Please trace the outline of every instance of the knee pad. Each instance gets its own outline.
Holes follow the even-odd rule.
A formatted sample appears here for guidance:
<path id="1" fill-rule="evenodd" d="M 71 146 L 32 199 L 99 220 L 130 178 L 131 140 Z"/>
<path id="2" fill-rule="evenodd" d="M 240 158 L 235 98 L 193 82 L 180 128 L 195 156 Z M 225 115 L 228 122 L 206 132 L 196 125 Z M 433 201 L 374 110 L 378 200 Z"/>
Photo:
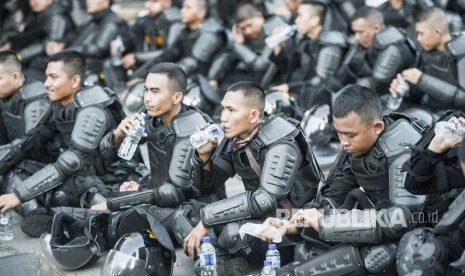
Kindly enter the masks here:
<path id="1" fill-rule="evenodd" d="M 180 204 L 186 200 L 186 198 L 183 192 L 178 188 L 171 184 L 167 183 L 164 183 L 158 190 L 158 198 L 163 201 L 165 206 L 176 206 Z"/>
<path id="2" fill-rule="evenodd" d="M 260 217 L 264 217 L 276 210 L 277 206 L 277 204 L 275 198 L 270 195 L 269 193 L 264 190 L 260 189 L 256 190 L 251 196 L 252 200 L 252 207 L 254 210 L 252 213 L 256 216 Z"/>

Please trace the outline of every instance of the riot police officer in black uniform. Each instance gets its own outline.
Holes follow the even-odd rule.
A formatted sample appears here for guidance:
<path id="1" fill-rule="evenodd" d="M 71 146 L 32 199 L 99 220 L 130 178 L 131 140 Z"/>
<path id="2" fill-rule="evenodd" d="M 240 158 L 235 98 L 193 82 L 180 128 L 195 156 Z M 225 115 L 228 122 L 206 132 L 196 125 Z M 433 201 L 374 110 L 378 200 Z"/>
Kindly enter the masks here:
<path id="1" fill-rule="evenodd" d="M 298 262 L 282 268 L 279 272 L 288 275 L 311 275 L 315 273 L 323 273 L 344 275 L 352 273 L 359 275 L 369 274 L 374 275 L 382 274 L 395 270 L 396 241 L 405 233 L 413 228 L 412 212 L 422 211 L 425 196 L 415 196 L 407 192 L 403 186 L 405 174 L 401 173 L 401 167 L 411 152 L 397 141 L 413 143 L 420 139 L 423 128 L 419 128 L 419 120 L 401 115 L 392 115 L 383 117 L 381 104 L 377 96 L 367 88 L 357 85 L 350 85 L 343 89 L 333 103 L 333 123 L 344 150 L 337 159 L 316 202 L 336 209 L 332 212 L 314 209 L 312 204 L 296 213 L 290 221 L 269 218 L 267 223 L 277 227 L 284 233 L 299 234 L 297 227 L 303 227 L 303 236 L 325 242 L 327 246 L 321 246 L 321 242 L 312 244 L 314 248 L 299 251 L 295 258 Z M 330 248 L 333 242 L 345 243 Z M 343 265 L 334 267 L 334 263 Z M 381 254 L 383 259 L 377 259 Z M 346 212 L 338 211 L 343 208 Z"/>
<path id="2" fill-rule="evenodd" d="M 191 160 L 194 150 L 189 140 L 190 135 L 195 132 L 196 125 L 205 125 L 212 122 L 208 116 L 181 103 L 187 88 L 187 78 L 181 67 L 173 63 L 158 63 L 151 68 L 145 82 L 145 90 L 144 99 L 145 109 L 149 117 L 146 124 L 146 130 L 147 136 L 146 140 L 151 171 L 151 186 L 149 190 L 115 197 L 101 204 L 91 207 L 94 209 L 119 211 L 136 205 L 149 204 L 159 209 L 154 215 L 172 235 L 175 230 L 173 227 L 174 213 L 179 206 L 190 199 L 197 199 L 193 204 L 200 204 L 200 202 L 212 202 L 226 197 L 224 185 L 219 185 L 212 189 L 201 193 L 192 189 L 189 180 L 192 165 Z M 120 146 L 123 139 L 134 127 L 137 114 L 123 120 L 116 129 L 105 136 L 100 145 L 100 150 L 107 161 L 117 158 L 116 153 Z"/>
<path id="3" fill-rule="evenodd" d="M 379 95 L 385 94 L 387 92 L 392 79 L 397 73 L 412 66 L 415 61 L 416 51 L 413 42 L 404 34 L 394 27 L 385 27 L 382 15 L 376 8 L 370 7 L 363 7 L 354 14 L 351 21 L 352 26 L 352 30 L 358 43 L 352 46 L 345 58 L 341 67 L 332 78 L 328 81 L 327 85 L 330 90 L 334 92 L 346 85 L 356 83 L 369 88 Z"/>
<path id="4" fill-rule="evenodd" d="M 284 59 L 287 68 L 284 78 L 285 83 L 271 88 L 273 91 L 275 89 L 295 95 L 301 107 L 306 110 L 315 103 L 315 98 L 320 97 L 317 92 L 324 82 L 335 73 L 341 63 L 344 56 L 347 45 L 347 41 L 345 35 L 339 32 L 325 30 L 323 26 L 326 10 L 325 4 L 320 0 L 309 0 L 302 1 L 299 7 L 296 20 L 297 32 L 304 37 L 294 46 L 294 40 L 290 39 L 283 46 L 279 45 L 274 49 L 274 54 L 271 59 Z M 319 101 L 319 103 L 330 103 L 328 95 L 326 100 Z M 281 61 L 275 63 L 283 64 Z"/>
<path id="5" fill-rule="evenodd" d="M 49 208 L 56 206 L 80 206 L 93 203 L 94 200 L 102 200 L 101 194 L 107 192 L 103 180 L 106 174 L 111 174 L 97 149 L 103 136 L 115 126 L 123 117 L 122 109 L 114 94 L 111 90 L 94 87 L 83 88 L 82 85 L 85 68 L 85 59 L 80 53 L 73 51 L 63 51 L 51 56 L 46 72 L 47 78 L 45 84 L 48 96 L 51 102 L 52 116 L 41 128 L 40 132 L 48 134 L 49 139 L 62 139 L 66 144 L 59 156 L 54 162 L 44 166 L 28 177 L 24 179 L 16 177 L 11 178 L 7 188 L 13 192 L 0 196 L 0 204 L 2 213 L 32 199 L 39 199 L 41 205 Z M 23 227 L 23 231 L 32 236 L 39 236 L 46 226 L 40 217 L 28 216 L 31 220 L 28 227 Z"/>
<path id="6" fill-rule="evenodd" d="M 445 135 L 435 133 L 433 128 L 414 146 L 414 152 L 409 161 L 403 165 L 408 174 L 405 184 L 406 189 L 415 194 L 422 195 L 427 195 L 427 205 L 425 211 L 429 223 L 404 235 L 397 256 L 397 271 L 399 275 L 450 275 L 463 269 L 465 261 L 461 256 L 465 248 L 462 237 L 463 235 L 462 218 L 464 211 L 463 201 L 464 197 L 463 189 L 465 181 L 464 169 L 465 159 L 465 141 L 459 149 L 458 145 L 463 138 L 457 135 Z M 465 124 L 465 114 L 461 112 L 449 112 L 440 117 L 437 122 L 446 120 L 453 124 Z"/>
<path id="7" fill-rule="evenodd" d="M 221 119 L 225 129 L 225 141 L 216 144 L 212 142 L 198 148 L 194 158 L 191 179 L 192 186 L 198 190 L 211 189 L 237 174 L 241 177 L 246 191 L 237 195 L 209 204 L 200 211 L 201 220 L 190 233 L 186 232 L 187 236 L 184 240 L 184 248 L 193 259 L 203 236 L 207 235 L 211 229 L 218 235 L 218 273 L 222 275 L 242 275 L 246 267 L 245 257 L 252 259 L 263 254 L 266 246 L 258 239 L 239 238 L 238 232 L 240 225 L 247 220 L 262 220 L 270 215 L 275 215 L 276 208 L 286 208 L 290 212 L 292 208 L 302 207 L 305 201 L 313 197 L 319 177 L 316 172 L 317 164 L 312 161 L 311 150 L 296 120 L 279 116 L 264 118 L 264 93 L 261 87 L 251 82 L 238 82 L 229 87 L 222 101 L 223 109 Z M 299 171 L 308 169 L 310 172 L 306 182 L 296 183 L 295 179 Z M 191 229 L 192 225 L 186 220 L 176 220 L 176 226 L 180 228 Z"/>
<path id="8" fill-rule="evenodd" d="M 411 68 L 403 71 L 400 76 L 406 80 L 411 86 L 410 92 L 406 99 L 407 103 L 418 105 L 437 113 L 448 109 L 463 110 L 465 107 L 465 75 L 462 71 L 461 66 L 465 59 L 464 51 L 465 43 L 465 36 L 452 37 L 449 32 L 447 20 L 444 11 L 436 7 L 432 7 L 427 9 L 420 14 L 416 22 L 417 39 L 422 49 L 418 63 L 415 68 Z M 390 89 L 391 93 L 397 89 L 398 79 L 392 81 Z"/>
<path id="9" fill-rule="evenodd" d="M 231 84 L 240 81 L 253 81 L 265 87 L 272 83 L 276 83 L 281 77 L 279 65 L 269 60 L 273 50 L 265 45 L 265 38 L 272 34 L 273 30 L 286 24 L 284 20 L 280 17 L 276 16 L 265 17 L 264 14 L 251 4 L 243 4 L 238 7 L 235 16 L 235 23 L 232 27 L 231 31 L 233 40 L 230 46 L 215 59 L 207 75 L 211 86 L 222 93 Z"/>
<path id="10" fill-rule="evenodd" d="M 34 160 L 38 162 L 50 162 L 57 152 L 51 149 L 41 145 L 40 139 L 33 142 L 28 141 L 32 135 L 32 133 L 37 131 L 50 114 L 49 110 L 50 104 L 46 93 L 45 86 L 39 82 L 34 82 L 26 83 L 26 80 L 21 70 L 21 64 L 16 54 L 11 51 L 2 51 L 0 54 L 0 78 L 2 83 L 0 86 L 0 125 L 4 126 L 1 136 L 3 141 L 1 142 L 0 153 L 1 158 L 0 173 L 6 176 L 6 172 L 18 164 L 23 159 Z M 28 171 L 23 167 L 30 167 L 22 163 L 23 171 Z M 6 187 L 1 187 L 4 192 Z M 23 215 L 27 215 L 20 211 L 19 211 Z"/>
<path id="11" fill-rule="evenodd" d="M 125 54 L 121 57 L 121 65 L 115 64 L 110 59 L 105 62 L 104 67 L 105 81 L 106 85 L 114 90 L 118 93 L 124 86 L 131 71 L 136 70 L 137 67 L 161 54 L 163 50 L 171 46 L 174 41 L 175 37 L 170 36 L 170 29 L 173 24 L 180 21 L 180 12 L 178 8 L 172 6 L 172 0 L 147 0 L 145 5 L 148 14 L 138 18 L 132 28 L 134 44 L 134 51 L 124 51 Z M 111 56 L 122 54 L 110 51 Z"/>
<path id="12" fill-rule="evenodd" d="M 180 65 L 189 77 L 199 74 L 206 75 L 210 66 L 214 56 L 225 44 L 224 30 L 222 26 L 213 19 L 207 17 L 207 9 L 208 11 L 207 1 L 203 0 L 187 0 L 183 2 L 181 10 L 181 22 L 173 25 L 170 31 L 170 36 L 175 38 L 173 42 L 168 44 L 173 46 L 165 50 L 161 55 L 146 62 L 130 77 L 133 79 L 146 77 L 150 68 L 155 64 L 161 62 L 174 62 Z"/>

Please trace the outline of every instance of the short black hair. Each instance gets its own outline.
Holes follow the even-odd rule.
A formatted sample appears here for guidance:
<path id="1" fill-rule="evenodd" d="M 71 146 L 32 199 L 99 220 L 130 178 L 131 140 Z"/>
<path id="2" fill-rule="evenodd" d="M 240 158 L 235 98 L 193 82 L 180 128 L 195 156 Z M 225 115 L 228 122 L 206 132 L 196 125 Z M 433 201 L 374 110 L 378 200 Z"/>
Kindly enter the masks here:
<path id="1" fill-rule="evenodd" d="M 353 14 L 351 18 L 351 22 L 360 19 L 364 19 L 371 24 L 378 24 L 382 27 L 384 27 L 384 19 L 382 13 L 377 9 L 373 7 L 367 6 L 365 6 L 360 8 Z"/>
<path id="2" fill-rule="evenodd" d="M 264 113 L 265 103 L 265 94 L 263 88 L 259 85 L 253 82 L 249 81 L 241 81 L 233 84 L 228 87 L 226 92 L 241 92 L 244 97 L 250 102 L 252 106 L 254 106 L 258 108 L 260 112 L 260 117 L 263 117 Z"/>
<path id="3" fill-rule="evenodd" d="M 241 23 L 241 22 L 246 20 L 251 19 L 260 14 L 262 13 L 256 8 L 256 7 L 251 4 L 247 3 L 248 4 L 243 4 L 237 7 L 235 14 L 235 22 L 237 23 Z"/>
<path id="4" fill-rule="evenodd" d="M 76 51 L 72 50 L 64 50 L 50 56 L 48 62 L 64 62 L 64 69 L 70 78 L 76 75 L 80 76 L 81 80 L 81 86 L 85 77 L 86 61 L 84 56 L 80 53 Z"/>
<path id="5" fill-rule="evenodd" d="M 368 88 L 358 85 L 350 85 L 343 88 L 339 93 L 332 106 L 332 116 L 335 118 L 344 118 L 353 112 L 359 116 L 361 120 L 361 122 L 368 125 L 372 123 L 376 120 L 382 120 L 382 106 L 378 96 Z"/>
<path id="6" fill-rule="evenodd" d="M 318 16 L 320 19 L 320 24 L 323 24 L 326 14 L 326 8 L 328 4 L 324 1 L 319 0 L 305 0 L 301 2 L 300 5 L 307 5 L 311 7 L 312 11 L 312 16 Z"/>
<path id="7" fill-rule="evenodd" d="M 3 65 L 4 69 L 10 73 L 19 72 L 21 73 L 22 67 L 20 60 L 16 52 L 9 50 L 5 50 L 7 51 L 0 51 L 0 65 Z"/>
<path id="8" fill-rule="evenodd" d="M 187 76 L 181 66 L 177 64 L 169 62 L 164 62 L 162 63 L 158 63 L 154 65 L 150 68 L 149 73 L 166 75 L 168 79 L 170 88 L 172 93 L 178 92 L 182 92 L 185 96 L 187 89 Z"/>
<path id="9" fill-rule="evenodd" d="M 428 27 L 433 28 L 437 28 L 446 33 L 449 33 L 449 26 L 447 16 L 445 12 L 441 8 L 437 7 L 429 7 L 425 9 L 417 16 L 416 21 L 416 23 L 426 23 Z"/>

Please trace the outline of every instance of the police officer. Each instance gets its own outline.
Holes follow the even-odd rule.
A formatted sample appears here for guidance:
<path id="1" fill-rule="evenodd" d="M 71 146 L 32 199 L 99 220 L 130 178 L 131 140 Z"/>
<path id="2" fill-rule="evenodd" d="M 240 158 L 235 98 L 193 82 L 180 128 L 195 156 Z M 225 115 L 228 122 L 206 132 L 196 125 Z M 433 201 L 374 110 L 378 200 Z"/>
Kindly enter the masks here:
<path id="1" fill-rule="evenodd" d="M 92 207 L 94 209 L 117 211 L 142 204 L 150 204 L 156 206 L 160 210 L 155 216 L 169 232 L 173 234 L 173 223 L 175 208 L 180 206 L 183 202 L 193 198 L 198 200 L 191 204 L 199 204 L 204 201 L 212 202 L 225 197 L 224 185 L 218 185 L 213 189 L 205 191 L 201 194 L 191 188 L 189 180 L 189 176 L 191 169 L 191 159 L 194 149 L 190 144 L 189 137 L 194 132 L 197 125 L 205 125 L 212 122 L 210 118 L 196 110 L 186 106 L 181 102 L 187 89 L 187 77 L 180 65 L 172 63 L 158 63 L 151 68 L 145 82 L 144 105 L 149 118 L 146 125 L 147 138 L 146 139 L 151 171 L 151 182 L 152 186 L 150 190 L 112 198 L 107 201 Z M 116 129 L 105 136 L 100 145 L 100 150 L 107 161 L 117 158 L 116 153 L 120 146 L 123 139 L 134 130 L 136 114 L 123 120 Z"/>
<path id="2" fill-rule="evenodd" d="M 80 53 L 73 51 L 63 51 L 50 57 L 46 72 L 47 77 L 45 85 L 49 99 L 52 103 L 52 119 L 46 122 L 40 131 L 49 133 L 50 139 L 61 139 L 67 142 L 58 158 L 25 179 L 13 178 L 8 183 L 11 193 L 0 196 L 1 214 L 32 199 L 40 199 L 42 206 L 50 207 L 59 206 L 78 206 L 92 203 L 92 200 L 101 200 L 100 193 L 107 192 L 102 179 L 108 171 L 102 158 L 97 149 L 101 139 L 109 131 L 124 117 L 121 108 L 112 91 L 98 87 L 82 88 L 85 64 L 85 59 Z M 23 231 L 32 236 L 38 236 L 47 229 L 42 217 L 28 216 L 31 220 L 28 227 L 23 227 Z"/>
<path id="3" fill-rule="evenodd" d="M 461 73 L 460 65 L 464 58 L 463 51 L 465 43 L 465 36 L 460 36 L 453 38 L 450 34 L 445 13 L 440 8 L 432 7 L 422 12 L 417 19 L 416 25 L 417 39 L 422 49 L 418 63 L 415 67 L 403 71 L 398 77 L 404 78 L 411 86 L 410 95 L 406 98 L 410 104 L 419 105 L 436 113 L 442 111 L 450 109 L 463 110 L 465 106 L 465 75 Z M 397 90 L 398 78 L 391 82 L 390 92 L 393 93 Z"/>
<path id="4" fill-rule="evenodd" d="M 341 67 L 336 73 L 328 82 L 328 88 L 334 92 L 346 85 L 356 83 L 369 88 L 378 95 L 386 94 L 392 79 L 399 72 L 414 65 L 416 53 L 415 48 L 410 39 L 396 28 L 392 27 L 385 27 L 382 14 L 375 8 L 371 7 L 363 7 L 356 11 L 351 20 L 352 31 L 354 32 L 357 44 L 352 46 L 348 53 Z"/>
<path id="5" fill-rule="evenodd" d="M 350 212 L 340 212 L 336 210 L 330 214 L 313 208 L 300 210 L 288 221 L 269 218 L 266 223 L 275 226 L 284 233 L 299 234 L 296 227 L 304 227 L 303 236 L 317 238 L 328 244 L 313 251 L 319 256 L 313 257 L 309 250 L 302 255 L 296 255 L 298 262 L 282 268 L 281 272 L 290 275 L 311 275 L 318 272 L 343 275 L 351 273 L 358 275 L 370 274 L 374 275 L 386 273 L 395 269 L 396 240 L 400 239 L 402 235 L 413 228 L 412 212 L 421 211 L 425 197 L 411 195 L 403 187 L 404 178 L 400 167 L 410 153 L 394 140 L 399 139 L 407 142 L 416 142 L 421 136 L 421 129 L 416 129 L 417 122 L 414 118 L 389 116 L 383 117 L 381 104 L 376 94 L 364 87 L 357 85 L 350 85 L 341 90 L 333 105 L 333 123 L 344 150 L 339 156 L 331 170 L 322 191 L 316 200 L 334 208 L 353 209 L 357 205 L 357 210 Z M 329 249 L 330 242 L 340 242 L 346 244 Z M 378 254 L 384 256 L 382 261 L 377 258 Z M 334 267 L 334 263 L 346 264 Z"/>
<path id="6" fill-rule="evenodd" d="M 28 63 L 35 57 L 43 55 L 49 55 L 48 50 L 49 45 L 53 42 L 69 42 L 69 40 L 74 31 L 74 26 L 65 8 L 61 3 L 51 0 L 31 1 L 29 3 L 29 7 L 31 11 L 29 18 L 26 19 L 26 24 L 24 30 L 20 33 L 9 38 L 7 44 L 2 46 L 2 50 L 11 49 L 17 51 L 21 56 L 23 61 Z"/>
<path id="7" fill-rule="evenodd" d="M 86 0 L 86 11 L 92 15 L 92 19 L 87 25 L 83 27 L 75 38 L 69 43 L 58 42 L 50 45 L 50 54 L 56 53 L 64 49 L 73 50 L 77 51 L 83 54 L 86 59 L 87 65 L 86 69 L 94 73 L 98 73 L 102 72 L 103 60 L 110 56 L 110 43 L 119 33 L 124 41 L 126 50 L 131 51 L 133 47 L 128 24 L 124 20 L 111 10 L 112 0 L 100 0 L 94 1 Z"/>
<path id="8" fill-rule="evenodd" d="M 151 66 L 160 62 L 175 62 L 180 65 L 186 74 L 190 77 L 196 74 L 206 74 L 214 56 L 225 44 L 224 32 L 223 28 L 219 23 L 212 19 L 207 17 L 208 6 L 206 0 L 187 0 L 183 2 L 181 10 L 181 23 L 172 25 L 172 31 L 171 35 L 176 38 L 169 48 L 164 51 L 161 55 L 147 62 L 137 70 L 134 73 L 131 77 L 133 79 L 146 77 Z"/>
<path id="9" fill-rule="evenodd" d="M 274 54 L 271 59 L 284 59 L 287 64 L 287 68 L 284 78 L 285 83 L 272 87 L 271 90 L 279 90 L 283 92 L 288 92 L 296 96 L 301 107 L 306 111 L 313 104 L 318 96 L 317 90 L 324 82 L 336 72 L 344 56 L 347 43 L 345 35 L 339 32 L 324 30 L 323 26 L 326 10 L 325 4 L 317 0 L 304 0 L 299 6 L 295 22 L 297 27 L 297 32 L 304 37 L 294 46 L 294 40 L 288 40 L 284 46 L 278 45 L 274 50 Z M 324 103 L 328 102 L 323 100 Z"/>
<path id="10" fill-rule="evenodd" d="M 231 84 L 243 80 L 253 81 L 260 84 L 265 87 L 274 82 L 278 81 L 280 77 L 278 65 L 273 63 L 270 59 L 273 50 L 267 47 L 265 43 L 265 38 L 271 34 L 275 28 L 285 25 L 285 21 L 281 17 L 275 16 L 271 16 L 267 18 L 257 8 L 251 4 L 242 4 L 237 9 L 235 16 L 235 23 L 232 27 L 231 31 L 233 39 L 231 46 L 219 55 L 212 65 L 207 76 L 212 87 L 222 92 Z"/>
<path id="11" fill-rule="evenodd" d="M 463 167 L 464 151 L 463 147 L 459 149 L 461 138 L 455 135 L 447 136 L 435 134 L 432 128 L 415 146 L 415 150 L 410 159 L 404 166 L 407 172 L 405 188 L 415 194 L 428 196 L 427 206 L 425 208 L 425 223 L 422 228 L 416 229 L 404 235 L 402 242 L 403 246 L 399 249 L 397 267 L 398 275 L 434 275 L 447 274 L 448 270 L 463 269 L 464 260 L 455 263 L 451 262 L 458 260 L 465 247 L 460 237 L 463 232 L 461 225 L 461 217 L 464 211 L 463 206 L 463 190 L 465 179 Z M 465 115 L 461 112 L 447 112 L 438 121 L 448 120 L 451 124 L 465 124 Z M 434 250 L 425 250 L 430 247 Z"/>
<path id="12" fill-rule="evenodd" d="M 128 78 L 127 74 L 128 70 L 134 70 L 145 62 L 156 57 L 173 42 L 174 38 L 169 36 L 171 26 L 175 23 L 180 21 L 180 12 L 178 8 L 172 6 L 172 0 L 147 0 L 145 5 L 148 14 L 138 18 L 132 28 L 133 38 L 135 46 L 134 51 L 124 51 L 125 53 L 121 58 L 121 66 L 111 62 L 111 59 L 106 61 L 104 65 L 105 81 L 106 85 L 116 90 L 120 90 Z M 122 55 L 111 50 L 114 47 L 111 47 L 110 52 L 111 56 Z"/>
<path id="13" fill-rule="evenodd" d="M 3 140 L 0 150 L 0 154 L 2 157 L 0 173 L 4 174 L 24 158 L 31 159 L 42 162 L 48 162 L 53 155 L 52 149 L 45 150 L 45 147 L 41 147 L 40 140 L 35 143 L 27 142 L 31 133 L 38 129 L 43 122 L 48 119 L 50 102 L 48 101 L 45 87 L 42 83 L 36 82 L 26 83 L 26 80 L 21 70 L 22 66 L 16 54 L 11 51 L 2 51 L 0 54 L 0 77 L 1 81 L 0 90 L 0 111 L 1 115 L 0 120 L 4 128 L 1 135 Z M 34 148 L 30 146 L 34 144 Z"/>
<path id="14" fill-rule="evenodd" d="M 245 257 L 252 258 L 264 255 L 265 245 L 258 239 L 241 239 L 238 234 L 239 227 L 243 221 L 251 219 L 261 220 L 270 215 L 274 215 L 277 207 L 289 209 L 298 208 L 315 195 L 315 188 L 319 178 L 315 170 L 317 165 L 311 161 L 311 151 L 302 131 L 295 120 L 277 116 L 265 118 L 263 113 L 264 105 L 264 94 L 261 87 L 251 82 L 238 82 L 229 87 L 222 101 L 223 110 L 220 118 L 224 126 L 225 140 L 221 143 L 211 142 L 197 149 L 193 162 L 192 184 L 197 190 L 212 189 L 237 173 L 242 179 L 246 192 L 209 204 L 200 211 L 200 220 L 184 240 L 184 250 L 193 258 L 199 249 L 201 239 L 212 230 L 218 235 L 218 262 L 217 266 L 218 274 L 225 275 L 242 275 L 246 267 Z M 294 182 L 299 170 L 312 169 L 306 181 L 298 184 Z"/>

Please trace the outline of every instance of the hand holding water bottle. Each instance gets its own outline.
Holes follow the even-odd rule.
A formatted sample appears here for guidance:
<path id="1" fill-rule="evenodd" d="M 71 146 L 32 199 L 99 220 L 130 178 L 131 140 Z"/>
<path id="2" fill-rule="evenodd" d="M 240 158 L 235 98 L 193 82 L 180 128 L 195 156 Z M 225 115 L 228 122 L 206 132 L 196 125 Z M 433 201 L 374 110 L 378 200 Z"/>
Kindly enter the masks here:
<path id="1" fill-rule="evenodd" d="M 118 152 L 118 156 L 123 159 L 128 160 L 132 159 L 134 154 L 137 149 L 140 139 L 144 136 L 145 132 L 145 128 L 146 114 L 141 112 L 134 121 L 135 131 L 133 129 L 130 134 L 131 135 L 126 136 L 120 146 Z"/>
<path id="2" fill-rule="evenodd" d="M 435 135 L 428 146 L 428 149 L 436 153 L 442 153 L 446 151 L 451 148 L 458 146 L 464 138 L 465 132 L 465 118 L 461 117 L 457 117 L 453 116 L 447 121 L 440 121 L 436 123 L 434 127 Z"/>

